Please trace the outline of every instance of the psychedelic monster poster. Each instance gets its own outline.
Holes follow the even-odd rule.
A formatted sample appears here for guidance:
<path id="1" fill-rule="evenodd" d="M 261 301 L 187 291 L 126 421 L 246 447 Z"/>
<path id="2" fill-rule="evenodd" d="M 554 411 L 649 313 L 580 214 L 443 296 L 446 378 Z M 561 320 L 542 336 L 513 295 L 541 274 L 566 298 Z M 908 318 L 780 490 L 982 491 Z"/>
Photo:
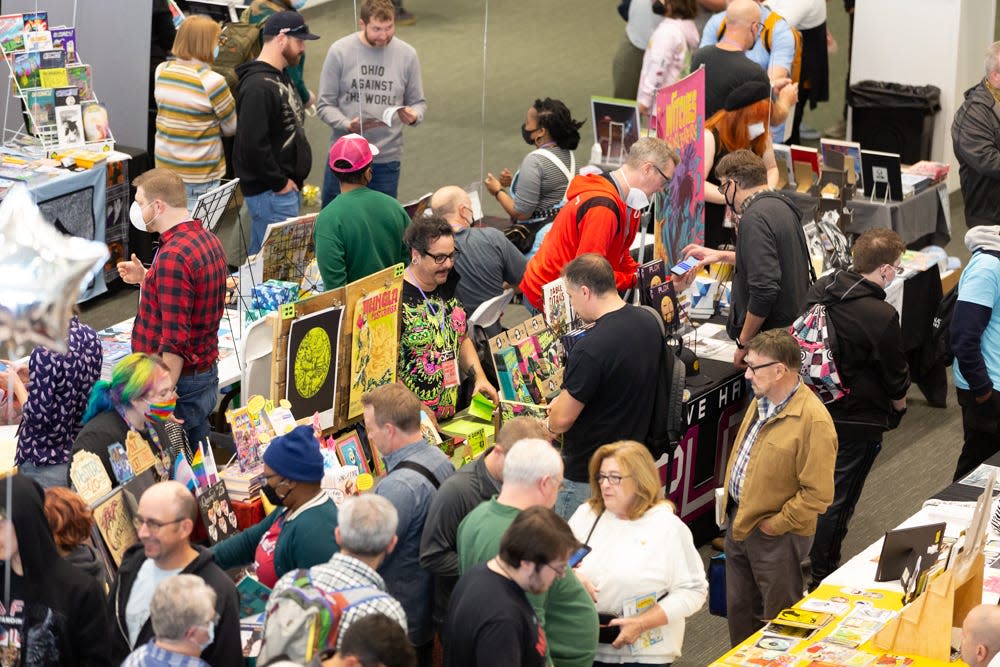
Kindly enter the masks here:
<path id="1" fill-rule="evenodd" d="M 704 92 L 705 82 L 703 69 L 699 69 L 674 84 L 660 89 L 657 93 L 655 124 L 657 137 L 664 140 L 680 154 L 680 162 L 667 189 L 654 197 L 655 239 L 654 257 L 663 259 L 668 268 L 682 260 L 681 250 L 690 243 L 702 244 L 704 240 Z"/>

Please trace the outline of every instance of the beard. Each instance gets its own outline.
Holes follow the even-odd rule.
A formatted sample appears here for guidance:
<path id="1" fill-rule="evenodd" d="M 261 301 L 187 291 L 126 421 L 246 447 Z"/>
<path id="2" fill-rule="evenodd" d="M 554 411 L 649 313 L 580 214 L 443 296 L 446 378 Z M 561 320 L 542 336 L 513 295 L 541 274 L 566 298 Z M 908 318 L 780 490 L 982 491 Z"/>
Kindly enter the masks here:
<path id="1" fill-rule="evenodd" d="M 286 46 L 282 52 L 282 56 L 288 66 L 292 66 L 296 65 L 300 62 L 302 54 L 296 52 L 292 49 Z"/>

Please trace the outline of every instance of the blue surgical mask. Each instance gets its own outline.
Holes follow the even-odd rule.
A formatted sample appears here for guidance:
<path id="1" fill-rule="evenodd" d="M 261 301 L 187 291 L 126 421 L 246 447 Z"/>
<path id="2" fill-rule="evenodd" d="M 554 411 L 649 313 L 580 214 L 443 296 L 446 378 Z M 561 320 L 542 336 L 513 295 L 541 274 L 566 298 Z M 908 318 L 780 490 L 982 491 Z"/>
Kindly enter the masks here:
<path id="1" fill-rule="evenodd" d="M 220 48 L 219 44 L 216 44 L 213 49 L 213 60 L 218 59 Z"/>
<path id="2" fill-rule="evenodd" d="M 748 125 L 749 139 L 752 141 L 759 137 L 765 133 L 765 127 L 763 122 L 756 122 Z"/>

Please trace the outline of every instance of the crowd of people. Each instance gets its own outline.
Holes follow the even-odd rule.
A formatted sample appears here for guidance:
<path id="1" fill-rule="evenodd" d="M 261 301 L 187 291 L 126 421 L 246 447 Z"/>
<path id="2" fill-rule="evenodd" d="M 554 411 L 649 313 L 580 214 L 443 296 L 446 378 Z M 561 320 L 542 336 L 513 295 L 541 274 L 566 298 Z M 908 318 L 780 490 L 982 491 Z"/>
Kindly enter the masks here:
<path id="1" fill-rule="evenodd" d="M 304 40 L 315 40 L 293 0 L 254 0 L 247 17 L 261 27 L 261 55 L 240 67 L 237 92 L 212 70 L 220 26 L 206 17 L 190 16 L 178 28 L 172 58 L 155 70 L 156 168 L 138 177 L 130 222 L 161 237 L 157 256 L 148 268 L 135 255 L 117 266 L 124 282 L 142 285 L 129 354 L 101 381 L 101 347 L 94 330 L 71 314 L 66 354 L 36 348 L 23 375 L 8 374 L 22 412 L 15 473 L 0 480 L 0 548 L 5 665 L 242 665 L 238 596 L 232 572 L 248 567 L 271 592 L 260 664 L 427 666 L 512 665 L 670 665 L 681 657 L 686 619 L 703 607 L 708 593 L 705 569 L 689 530 L 664 495 L 650 447 L 656 381 L 665 351 L 658 321 L 620 296 L 636 284 L 637 263 L 629 253 L 652 197 L 667 187 L 681 158 L 660 138 L 639 138 L 618 169 L 576 173 L 580 123 L 560 100 L 539 97 L 529 108 L 520 132 L 531 149 L 515 174 L 505 169 L 483 181 L 512 223 L 523 226 L 522 247 L 497 229 L 474 226 L 472 202 L 463 187 L 445 185 L 432 194 L 427 212 L 412 220 L 396 199 L 405 126 L 419 124 L 427 109 L 416 50 L 393 35 L 397 18 L 414 17 L 390 0 L 363 0 L 358 31 L 331 43 L 315 95 L 303 83 Z M 906 246 L 890 229 L 868 229 L 853 242 L 851 267 L 815 277 L 799 208 L 775 187 L 773 138 L 800 137 L 802 110 L 826 98 L 825 8 L 809 3 L 688 0 L 631 0 L 615 65 L 615 87 L 653 113 L 652 91 L 702 63 L 706 72 L 706 242 L 682 250 L 698 265 L 674 281 L 683 290 L 706 265 L 733 265 L 728 334 L 737 347 L 733 360 L 754 393 L 724 468 L 723 497 L 729 637 L 737 645 L 839 566 L 844 537 L 885 432 L 900 424 L 910 382 L 898 312 L 885 300 Z M 399 381 L 370 390 L 362 398 L 364 433 L 387 472 L 369 493 L 351 493 L 339 506 L 323 487 L 324 460 L 312 425 L 273 438 L 264 451 L 261 493 L 274 508 L 262 521 L 208 548 L 197 539 L 200 520 L 195 497 L 173 477 L 174 462 L 211 443 L 209 417 L 218 400 L 217 325 L 223 313 L 228 268 L 220 240 L 190 215 L 198 196 L 215 187 L 226 169 L 222 137 L 234 136 L 233 163 L 253 223 L 250 253 L 258 251 L 268 225 L 299 214 L 301 188 L 313 165 L 302 122 L 309 107 L 333 129 L 314 241 L 324 288 L 333 289 L 397 263 L 406 263 L 400 306 Z M 1000 226 L 996 226 L 997 119 L 988 111 L 1000 101 L 999 42 L 987 51 L 985 79 L 970 91 L 952 126 L 968 213 L 970 261 L 959 284 L 951 337 L 966 439 L 954 474 L 957 480 L 997 451 L 1000 326 Z M 422 435 L 421 414 L 435 423 L 452 418 L 477 393 L 497 401 L 497 389 L 473 340 L 473 311 L 508 288 L 520 292 L 530 313 L 543 309 L 543 287 L 559 277 L 587 332 L 568 355 L 561 390 L 541 420 L 521 416 L 503 424 L 492 447 L 460 470 Z M 140 437 L 154 453 L 156 481 L 137 498 L 131 514 L 139 541 L 111 568 L 95 548 L 92 511 L 70 487 L 69 460 L 78 451 L 97 456 L 111 481 L 118 481 L 114 447 Z M 837 365 L 848 395 L 825 405 L 801 378 L 801 349 L 787 329 L 813 304 L 822 304 L 838 334 Z M 329 600 L 352 590 L 326 647 L 303 646 L 292 601 L 313 592 Z M 977 607 L 963 627 L 963 658 L 983 666 L 998 652 L 996 613 Z"/>

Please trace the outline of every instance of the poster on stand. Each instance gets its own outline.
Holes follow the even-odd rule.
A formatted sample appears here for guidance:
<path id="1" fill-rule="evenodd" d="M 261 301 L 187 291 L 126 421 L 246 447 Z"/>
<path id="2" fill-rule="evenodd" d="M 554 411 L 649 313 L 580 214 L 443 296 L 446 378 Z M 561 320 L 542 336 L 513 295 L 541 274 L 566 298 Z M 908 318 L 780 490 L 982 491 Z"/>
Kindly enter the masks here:
<path id="1" fill-rule="evenodd" d="M 395 382 L 398 354 L 398 335 L 399 305 L 402 287 L 401 278 L 392 282 L 388 287 L 371 292 L 358 299 L 354 309 L 351 358 L 350 395 L 348 413 L 348 420 L 362 414 L 361 396 L 375 387 Z"/>
<path id="2" fill-rule="evenodd" d="M 306 416 L 315 412 L 332 415 L 336 403 L 337 375 L 337 344 L 344 311 L 344 307 L 331 307 L 300 317 L 293 321 L 289 330 L 286 379 L 286 391 L 293 415 Z"/>
<path id="3" fill-rule="evenodd" d="M 702 244 L 704 240 L 704 141 L 705 105 L 704 100 L 705 78 L 704 71 L 699 69 L 674 84 L 660 89 L 657 93 L 655 125 L 657 137 L 664 140 L 680 154 L 680 162 L 667 189 L 654 196 L 655 242 L 654 257 L 665 261 L 666 267 L 672 267 L 683 259 L 680 251 L 688 244 Z"/>

